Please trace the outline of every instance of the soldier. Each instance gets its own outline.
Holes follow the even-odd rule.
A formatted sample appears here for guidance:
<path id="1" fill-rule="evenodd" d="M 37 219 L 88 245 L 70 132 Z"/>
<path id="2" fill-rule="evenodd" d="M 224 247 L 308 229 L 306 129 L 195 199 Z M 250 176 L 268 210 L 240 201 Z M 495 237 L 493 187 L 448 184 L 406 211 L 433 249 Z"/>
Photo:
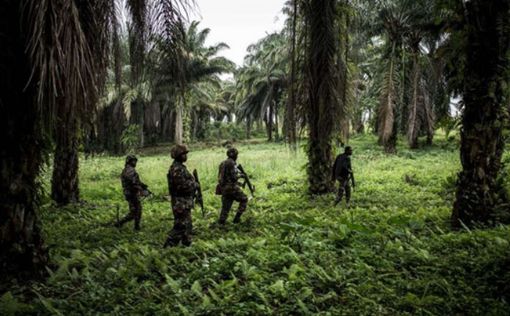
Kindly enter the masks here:
<path id="1" fill-rule="evenodd" d="M 220 164 L 218 179 L 220 190 L 222 197 L 222 207 L 218 223 L 224 225 L 228 217 L 231 208 L 234 201 L 239 202 L 239 206 L 233 221 L 235 223 L 240 223 L 241 216 L 247 207 L 248 198 L 241 189 L 238 180 L 246 176 L 238 170 L 236 162 L 238 155 L 238 150 L 234 148 L 229 148 L 227 151 L 227 159 Z"/>
<path id="2" fill-rule="evenodd" d="M 147 185 L 141 182 L 138 174 L 136 171 L 137 158 L 133 155 L 128 155 L 126 158 L 125 166 L 121 174 L 121 181 L 125 198 L 129 205 L 129 214 L 119 221 L 115 223 L 115 227 L 121 227 L 125 223 L 134 219 L 134 230 L 140 230 L 140 224 L 142 212 L 142 208 L 140 198 L 147 190 Z"/>
<path id="3" fill-rule="evenodd" d="M 338 155 L 334 163 L 332 173 L 332 179 L 333 181 L 337 180 L 339 183 L 339 187 L 336 199 L 334 205 L 338 204 L 342 199 L 344 193 L 345 191 L 346 202 L 346 206 L 349 207 L 350 205 L 351 189 L 349 184 L 349 180 L 353 181 L 352 182 L 352 186 L 355 187 L 355 183 L 352 169 L 350 156 L 352 155 L 352 149 L 350 146 L 346 146 L 343 154 Z"/>
<path id="4" fill-rule="evenodd" d="M 174 225 L 163 247 L 176 246 L 181 242 L 185 246 L 190 246 L 192 241 L 191 239 L 192 227 L 191 209 L 193 208 L 195 191 L 197 187 L 194 177 L 187 169 L 184 164 L 187 160 L 187 153 L 189 152 L 186 146 L 182 145 L 176 145 L 171 150 L 171 156 L 174 160 L 168 172 L 167 176 L 169 191 L 171 198 L 172 211 L 174 216 Z"/>

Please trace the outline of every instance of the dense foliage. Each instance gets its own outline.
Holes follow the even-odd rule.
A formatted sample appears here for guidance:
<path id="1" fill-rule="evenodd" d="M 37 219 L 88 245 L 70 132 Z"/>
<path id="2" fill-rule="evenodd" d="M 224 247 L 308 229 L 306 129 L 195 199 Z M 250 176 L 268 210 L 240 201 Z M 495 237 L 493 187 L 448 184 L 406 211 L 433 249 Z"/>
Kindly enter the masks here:
<path id="1" fill-rule="evenodd" d="M 460 167 L 456 143 L 441 141 L 423 150 L 411 151 L 399 146 L 399 155 L 388 156 L 375 146 L 375 137 L 364 136 L 353 139 L 354 150 L 353 165 L 358 181 L 352 208 L 332 207 L 333 196 L 310 198 L 306 193 L 304 152 L 291 153 L 280 144 L 247 144 L 240 146 L 240 161 L 252 177 L 257 191 L 241 226 L 229 224 L 225 230 L 209 227 L 217 218 L 221 200 L 214 195 L 217 167 L 225 154 L 223 148 L 196 149 L 191 152 L 188 166 L 199 170 L 203 183 L 207 215 L 204 219 L 198 210 L 194 212 L 194 244 L 189 248 L 161 249 L 172 222 L 164 176 L 171 161 L 165 148 L 155 148 L 140 156 L 138 170 L 156 196 L 144 201 L 143 230 L 137 233 L 128 225 L 120 230 L 101 225 L 114 219 L 118 207 L 121 214 L 127 211 L 127 204 L 123 201 L 119 179 L 124 160 L 111 157 L 95 157 L 82 161 L 80 174 L 84 204 L 56 210 L 47 200 L 44 204 L 42 218 L 52 260 L 47 281 L 13 285 L 0 299 L 0 315 L 32 313 L 59 314 L 115 313 L 122 314 L 318 314 L 372 315 L 377 314 L 481 314 L 504 315 L 510 313 L 510 275 L 507 267 L 510 262 L 509 227 L 499 226 L 491 229 L 450 231 L 449 219 L 454 192 L 452 180 Z M 51 175 L 48 171 L 43 178 L 47 184 Z"/>

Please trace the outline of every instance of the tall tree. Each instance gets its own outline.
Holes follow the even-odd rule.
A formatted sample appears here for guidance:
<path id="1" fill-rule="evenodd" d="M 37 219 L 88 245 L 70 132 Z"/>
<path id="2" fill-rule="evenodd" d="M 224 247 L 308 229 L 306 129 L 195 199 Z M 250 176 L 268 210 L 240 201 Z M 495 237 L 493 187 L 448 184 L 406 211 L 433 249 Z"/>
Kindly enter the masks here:
<path id="1" fill-rule="evenodd" d="M 88 117 L 93 111 L 91 107 L 104 78 L 105 69 L 100 54 L 109 33 L 109 18 L 112 2 L 107 0 L 78 1 L 74 0 L 51 0 L 33 1 L 6 0 L 0 2 L 0 70 L 0 108 L 3 113 L 0 117 L 0 129 L 5 141 L 0 150 L 0 229 L 0 276 L 16 275 L 20 272 L 42 272 L 48 260 L 48 252 L 45 248 L 37 215 L 40 195 L 40 185 L 37 178 L 43 165 L 44 158 L 49 152 L 50 141 L 48 137 L 58 124 L 66 123 L 69 117 L 77 118 Z M 165 32 L 179 14 L 171 0 L 157 1 L 159 10 L 159 29 Z"/>
<path id="2" fill-rule="evenodd" d="M 383 145 L 386 153 L 394 153 L 396 150 L 398 127 L 398 116 L 399 89 L 401 78 L 399 78 L 399 59 L 401 51 L 403 37 L 406 30 L 407 16 L 402 6 L 399 6 L 391 1 L 384 1 L 383 5 L 379 12 L 379 14 L 386 38 L 386 56 L 385 71 L 383 77 L 383 82 L 380 95 L 380 104 L 378 112 L 378 124 L 377 129 L 379 136 L 379 142 Z"/>
<path id="3" fill-rule="evenodd" d="M 44 1 L 2 1 L 0 5 L 0 34 L 1 50 L 0 67 L 2 71 L 0 87 L 1 95 L 0 105 L 2 109 L 1 128 L 6 141 L 1 150 L 0 168 L 1 172 L 0 193 L 2 197 L 0 205 L 0 262 L 3 276 L 8 272 L 41 272 L 48 259 L 37 216 L 40 193 L 40 186 L 37 177 L 41 171 L 44 155 L 49 150 L 49 139 L 43 135 L 50 135 L 55 125 L 67 122 L 61 120 L 69 117 L 69 112 L 76 118 L 90 111 L 91 102 L 85 100 L 97 96 L 97 80 L 101 73 L 100 64 L 94 59 L 96 51 L 102 45 L 91 45 L 88 32 L 95 32 L 96 43 L 103 43 L 109 3 L 100 1 L 77 2 L 70 0 L 48 0 Z"/>
<path id="4" fill-rule="evenodd" d="M 248 121 L 247 128 L 252 121 L 261 120 L 266 124 L 266 130 L 269 142 L 273 140 L 273 132 L 276 132 L 276 139 L 278 139 L 278 123 L 279 113 L 278 108 L 283 99 L 284 90 L 286 90 L 288 80 L 287 71 L 288 59 L 286 43 L 286 39 L 283 33 L 271 33 L 248 48 L 249 53 L 245 58 L 245 65 L 236 74 L 236 78 L 238 89 L 238 99 L 240 104 L 238 114 L 240 119 Z"/>
<path id="5" fill-rule="evenodd" d="M 331 179 L 332 145 L 332 137 L 335 130 L 335 124 L 338 120 L 339 106 L 337 89 L 338 85 L 338 76 L 335 72 L 335 59 L 337 55 L 337 47 L 338 39 L 336 35 L 336 0 L 310 0 L 305 3 L 304 8 L 306 24 L 307 38 L 306 52 L 307 56 L 306 65 L 307 79 L 307 95 L 306 114 L 309 132 L 308 146 L 307 150 L 308 158 L 307 170 L 310 194 L 323 194 L 331 191 L 332 183 Z"/>
<path id="6" fill-rule="evenodd" d="M 296 117 L 296 82 L 297 62 L 296 57 L 298 12 L 298 0 L 292 0 L 292 12 L 291 10 L 292 17 L 290 39 L 291 39 L 290 52 L 290 73 L 287 105 L 285 113 L 286 115 L 286 126 L 285 130 L 288 143 L 293 151 L 297 151 L 297 140 Z"/>
<path id="7" fill-rule="evenodd" d="M 463 28 L 454 36 L 459 36 L 464 44 L 460 53 L 461 58 L 456 58 L 457 68 L 464 70 L 459 72 L 461 85 L 459 88 L 462 98 L 463 107 L 460 154 L 462 169 L 458 176 L 457 191 L 452 216 L 452 223 L 455 228 L 462 223 L 468 225 L 478 221 L 484 222 L 490 219 L 498 202 L 498 185 L 497 178 L 501 168 L 501 161 L 504 145 L 503 136 L 504 112 L 508 102 L 508 88 L 510 65 L 509 55 L 510 51 L 510 0 L 472 0 L 457 6 L 458 16 L 463 17 Z"/>
<path id="8" fill-rule="evenodd" d="M 178 94 L 174 111 L 175 115 L 175 125 L 174 142 L 183 144 L 185 127 L 189 133 L 190 126 L 189 122 L 185 122 L 184 117 L 189 115 L 189 107 L 187 103 L 190 95 L 190 91 L 200 82 L 219 83 L 218 74 L 231 72 L 234 68 L 234 63 L 224 57 L 217 56 L 218 52 L 229 47 L 225 43 L 221 43 L 211 46 L 205 46 L 205 42 L 210 32 L 208 28 L 199 30 L 199 22 L 193 21 L 183 33 L 182 38 L 177 44 L 179 55 L 179 63 L 163 59 L 157 70 L 159 77 L 156 83 L 157 86 L 172 86 L 177 88 Z M 170 48 L 163 42 L 162 51 Z M 170 56 L 173 60 L 175 56 Z"/>

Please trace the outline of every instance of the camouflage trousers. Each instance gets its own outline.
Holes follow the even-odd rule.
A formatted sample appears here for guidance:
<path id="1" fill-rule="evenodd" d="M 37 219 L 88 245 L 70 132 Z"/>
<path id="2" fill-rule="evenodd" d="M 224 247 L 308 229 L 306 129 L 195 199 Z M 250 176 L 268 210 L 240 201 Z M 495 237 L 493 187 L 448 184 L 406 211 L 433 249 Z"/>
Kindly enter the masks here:
<path id="1" fill-rule="evenodd" d="M 238 185 L 226 185 L 222 187 L 222 207 L 219 220 L 219 224 L 225 224 L 234 201 L 239 202 L 238 210 L 234 219 L 234 222 L 239 222 L 241 216 L 247 207 L 248 198 Z"/>
<path id="2" fill-rule="evenodd" d="M 119 227 L 128 222 L 134 220 L 134 227 L 137 231 L 138 230 L 140 229 L 140 225 L 142 212 L 142 206 L 140 200 L 137 196 L 130 195 L 126 195 L 125 198 L 129 205 L 129 213 L 117 223 Z"/>
<path id="3" fill-rule="evenodd" d="M 351 194 L 351 189 L 350 185 L 349 178 L 345 178 L 341 177 L 337 179 L 339 183 L 339 188 L 337 194 L 336 201 L 335 199 L 335 204 L 339 203 L 342 199 L 345 192 L 345 194 L 346 202 L 349 203 L 350 202 Z"/>
<path id="4" fill-rule="evenodd" d="M 165 246 L 177 246 L 181 241 L 184 246 L 190 246 L 192 242 L 191 233 L 192 235 L 192 225 L 191 210 L 193 207 L 193 197 L 172 197 L 172 210 L 174 217 L 174 225 L 168 236 L 166 241 Z"/>

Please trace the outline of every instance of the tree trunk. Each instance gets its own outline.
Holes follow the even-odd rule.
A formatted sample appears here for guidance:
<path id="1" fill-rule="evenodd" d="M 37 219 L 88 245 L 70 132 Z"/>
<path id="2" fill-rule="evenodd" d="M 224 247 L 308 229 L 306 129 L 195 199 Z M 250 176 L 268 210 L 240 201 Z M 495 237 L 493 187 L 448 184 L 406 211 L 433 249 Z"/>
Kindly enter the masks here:
<path id="1" fill-rule="evenodd" d="M 48 253 L 43 241 L 37 215 L 41 186 L 37 179 L 43 165 L 42 152 L 47 141 L 42 132 L 41 113 L 36 105 L 36 82 L 29 80 L 32 68 L 26 50 L 27 36 L 22 17 L 22 7 L 17 0 L 0 1 L 0 70 L 0 95 L 2 100 L 0 104 L 0 133 L 2 137 L 2 144 L 0 148 L 0 284 L 7 284 L 2 281 L 8 277 L 19 277 L 29 273 L 41 274 L 48 260 Z"/>
<path id="2" fill-rule="evenodd" d="M 329 192 L 333 189 L 331 178 L 331 167 L 333 156 L 331 143 L 334 131 L 337 131 L 339 107 L 338 99 L 337 82 L 338 77 L 335 73 L 335 61 L 338 39 L 335 33 L 336 11 L 334 0 L 313 0 L 306 7 L 305 20 L 307 24 L 307 80 L 307 117 L 309 133 L 307 153 L 308 157 L 307 171 L 309 184 L 309 191 L 313 194 L 324 194 Z"/>
<path id="3" fill-rule="evenodd" d="M 295 115 L 296 99 L 295 93 L 296 69 L 296 39 L 297 17 L 297 0 L 293 0 L 292 32 L 291 39 L 292 42 L 291 47 L 291 70 L 289 86 L 289 95 L 287 104 L 285 125 L 286 137 L 291 149 L 296 152 L 297 148 L 296 123 Z"/>
<path id="4" fill-rule="evenodd" d="M 79 148 L 78 131 L 78 124 L 76 119 L 70 119 L 65 123 L 61 123 L 57 128 L 56 137 L 56 146 L 54 158 L 54 164 L 51 185 L 51 198 L 60 206 L 66 205 L 70 203 L 75 203 L 79 201 L 79 178 L 78 173 L 79 167 L 78 146 Z"/>
<path id="5" fill-rule="evenodd" d="M 272 118 L 273 112 L 272 108 L 272 104 L 271 101 L 267 112 L 266 113 L 266 126 L 268 141 L 272 141 L 273 139 L 273 122 Z"/>
<path id="6" fill-rule="evenodd" d="M 383 145 L 386 153 L 396 153 L 396 147 L 398 127 L 397 123 L 398 121 L 396 115 L 396 101 L 397 93 L 394 79 L 395 73 L 396 44 L 395 41 L 392 45 L 392 49 L 389 64 L 389 69 L 386 79 L 385 77 L 387 87 L 381 97 L 381 103 L 377 119 L 377 131 L 379 135 L 379 143 Z"/>
<path id="7" fill-rule="evenodd" d="M 456 199 L 453 209 L 452 218 L 452 227 L 458 227 L 463 223 L 469 226 L 475 222 L 485 222 L 491 219 L 498 201 L 498 195 L 499 187 L 496 181 L 501 168 L 501 159 L 504 145 L 502 133 L 506 91 L 508 83 L 508 70 L 510 66 L 508 56 L 510 41 L 510 5 L 508 1 L 504 0 L 487 1 L 483 0 L 474 0 L 466 3 L 466 26 L 468 42 L 465 51 L 467 55 L 463 83 L 464 90 L 462 95 L 464 106 L 462 121 L 460 158 L 461 157 L 462 170 L 458 176 Z"/>
<path id="8" fill-rule="evenodd" d="M 278 104 L 275 100 L 274 103 L 274 110 L 275 124 L 274 122 L 275 130 L 275 139 L 277 142 L 280 138 L 279 133 L 279 128 L 278 111 Z"/>
<path id="9" fill-rule="evenodd" d="M 251 119 L 248 118 L 246 122 L 246 138 L 249 139 L 251 138 L 251 131 L 253 123 L 252 123 Z"/>
<path id="10" fill-rule="evenodd" d="M 181 98 L 181 102 L 178 102 L 175 115 L 175 129 L 174 142 L 177 144 L 182 144 L 183 142 L 183 109 L 184 97 Z"/>
<path id="11" fill-rule="evenodd" d="M 419 93 L 418 90 L 420 70 L 418 58 L 418 53 L 414 51 L 413 56 L 413 61 L 412 84 L 412 96 L 411 103 L 409 109 L 408 128 L 407 133 L 408 143 L 410 148 L 414 149 L 418 147 L 418 122 L 417 118 L 418 102 Z"/>

